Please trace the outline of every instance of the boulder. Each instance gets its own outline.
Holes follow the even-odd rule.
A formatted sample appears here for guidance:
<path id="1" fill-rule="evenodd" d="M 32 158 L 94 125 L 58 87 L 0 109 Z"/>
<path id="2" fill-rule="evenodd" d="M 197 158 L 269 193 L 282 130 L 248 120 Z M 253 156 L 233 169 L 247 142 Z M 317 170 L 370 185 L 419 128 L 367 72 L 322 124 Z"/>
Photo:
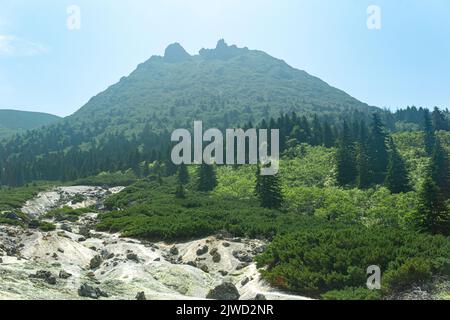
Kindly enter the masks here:
<path id="1" fill-rule="evenodd" d="M 207 265 L 205 264 L 200 264 L 199 267 L 199 269 L 206 273 L 209 273 L 209 269 Z"/>
<path id="2" fill-rule="evenodd" d="M 179 253 L 178 247 L 177 249 L 174 245 L 170 250 L 170 254 L 173 255 L 178 255 Z"/>
<path id="3" fill-rule="evenodd" d="M 66 224 L 62 224 L 61 227 L 61 229 L 68 232 L 72 232 L 72 229 L 70 225 Z"/>
<path id="4" fill-rule="evenodd" d="M 193 267 L 197 268 L 198 266 L 196 262 L 194 261 L 188 261 L 186 264 Z"/>
<path id="5" fill-rule="evenodd" d="M 39 279 L 42 280 L 51 285 L 56 285 L 56 279 L 52 274 L 50 271 L 40 270 L 41 271 L 37 271 L 35 274 L 29 275 L 29 278 Z"/>
<path id="6" fill-rule="evenodd" d="M 254 300 L 259 301 L 263 301 L 267 300 L 265 296 L 262 294 L 257 294 L 254 299 Z"/>
<path id="7" fill-rule="evenodd" d="M 221 255 L 217 252 L 215 252 L 212 257 L 213 262 L 215 263 L 219 263 L 221 260 Z"/>
<path id="8" fill-rule="evenodd" d="M 59 278 L 63 279 L 67 279 L 71 277 L 73 275 L 63 270 L 61 270 L 59 274 Z"/>
<path id="9" fill-rule="evenodd" d="M 220 300 L 239 300 L 240 296 L 239 292 L 236 287 L 236 286 L 231 283 L 224 283 L 216 287 L 209 292 L 206 297 L 207 299 Z"/>
<path id="10" fill-rule="evenodd" d="M 104 292 L 100 289 L 99 288 L 95 288 L 85 283 L 86 284 L 81 285 L 79 289 L 78 290 L 78 295 L 82 297 L 85 297 L 93 299 L 98 299 L 102 297 L 108 297 L 108 294 Z"/>
<path id="11" fill-rule="evenodd" d="M 244 286 L 250 282 L 250 279 L 247 277 L 246 277 L 241 281 L 241 285 Z"/>
<path id="12" fill-rule="evenodd" d="M 144 292 L 140 292 L 136 295 L 135 299 L 136 297 L 136 300 L 142 301 L 147 300 Z"/>
<path id="13" fill-rule="evenodd" d="M 90 269 L 97 269 L 102 264 L 103 260 L 100 255 L 95 255 L 91 260 L 89 266 Z"/>
<path id="14" fill-rule="evenodd" d="M 246 263 L 251 263 L 253 260 L 253 258 L 246 252 L 239 250 L 232 252 L 232 255 L 241 262 Z"/>
<path id="15" fill-rule="evenodd" d="M 201 256 L 206 254 L 207 253 L 209 249 L 207 245 L 206 245 L 204 246 L 203 246 L 197 250 L 196 254 L 198 255 L 196 256 Z"/>
<path id="16" fill-rule="evenodd" d="M 126 257 L 127 257 L 128 260 L 135 261 L 133 262 L 139 263 L 139 259 L 137 255 L 138 254 L 132 253 L 128 253 Z"/>

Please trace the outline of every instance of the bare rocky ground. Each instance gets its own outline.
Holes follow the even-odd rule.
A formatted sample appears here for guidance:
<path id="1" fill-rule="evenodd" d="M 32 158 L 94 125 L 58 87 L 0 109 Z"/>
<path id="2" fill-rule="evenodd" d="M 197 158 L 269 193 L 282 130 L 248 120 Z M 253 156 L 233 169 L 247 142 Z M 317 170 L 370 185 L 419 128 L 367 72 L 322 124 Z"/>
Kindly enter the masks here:
<path id="1" fill-rule="evenodd" d="M 302 300 L 307 298 L 280 293 L 272 289 L 262 280 L 252 258 L 265 249 L 266 243 L 257 240 L 230 238 L 219 236 L 178 244 L 152 243 L 124 238 L 117 234 L 95 232 L 92 227 L 96 221 L 96 213 L 84 214 L 77 222 L 58 223 L 55 231 L 47 232 L 8 226 L 0 226 L 0 299 L 145 299 L 154 300 L 177 299 L 266 299 L 270 300 L 283 299 L 295 299 Z M 121 187 L 109 189 L 94 187 L 63 187 L 39 194 L 36 198 L 26 203 L 22 211 L 34 218 L 44 215 L 49 210 L 67 205 L 76 208 L 96 206 L 101 210 L 103 201 L 108 195 L 122 191 Z M 82 195 L 82 201 L 72 201 L 78 195 Z"/>

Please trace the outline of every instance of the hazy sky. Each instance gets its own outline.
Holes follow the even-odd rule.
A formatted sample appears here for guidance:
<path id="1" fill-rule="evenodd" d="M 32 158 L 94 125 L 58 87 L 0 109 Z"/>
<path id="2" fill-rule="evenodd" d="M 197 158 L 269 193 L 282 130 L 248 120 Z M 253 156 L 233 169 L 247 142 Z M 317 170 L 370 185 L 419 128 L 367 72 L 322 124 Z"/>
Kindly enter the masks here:
<path id="1" fill-rule="evenodd" d="M 195 54 L 203 47 L 214 47 L 218 39 L 223 38 L 230 44 L 263 50 L 297 68 L 305 70 L 365 102 L 382 107 L 402 107 L 408 105 L 450 107 L 450 0 L 444 0 L 180 0 L 0 0 L 0 107 L 47 112 L 65 116 L 75 111 L 95 95 L 131 72 L 139 64 L 155 54 L 162 55 L 166 46 L 173 42 L 180 42 L 189 53 Z M 67 28 L 68 5 L 78 5 L 81 10 L 81 30 L 71 30 Z M 378 5 L 381 9 L 381 30 L 367 29 L 368 5 Z"/>

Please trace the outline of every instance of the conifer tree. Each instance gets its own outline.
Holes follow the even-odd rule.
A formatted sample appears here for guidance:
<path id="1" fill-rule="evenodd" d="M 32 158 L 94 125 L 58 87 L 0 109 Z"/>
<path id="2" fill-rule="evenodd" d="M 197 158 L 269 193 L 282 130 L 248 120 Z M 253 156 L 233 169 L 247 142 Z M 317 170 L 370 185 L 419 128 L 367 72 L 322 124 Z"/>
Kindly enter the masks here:
<path id="1" fill-rule="evenodd" d="M 435 182 L 440 189 L 443 195 L 446 199 L 450 199 L 450 180 L 449 163 L 447 153 L 442 146 L 439 139 L 436 139 L 433 153 L 431 161 L 431 172 L 433 181 Z"/>
<path id="2" fill-rule="evenodd" d="M 424 140 L 425 146 L 425 150 L 428 156 L 432 156 L 436 139 L 434 130 L 432 122 L 429 111 L 425 109 L 424 116 L 424 129 L 425 135 Z"/>
<path id="3" fill-rule="evenodd" d="M 179 183 L 184 185 L 188 183 L 190 179 L 189 174 L 187 167 L 183 162 L 179 167 L 178 170 L 178 174 L 177 178 Z"/>
<path id="4" fill-rule="evenodd" d="M 185 189 L 183 185 L 182 184 L 178 184 L 178 186 L 177 186 L 175 194 L 176 198 L 180 199 L 184 199 L 186 198 Z"/>
<path id="5" fill-rule="evenodd" d="M 432 115 L 434 129 L 437 131 L 449 131 L 450 129 L 449 121 L 446 117 L 444 113 L 436 107 L 435 107 L 433 112 Z"/>
<path id="6" fill-rule="evenodd" d="M 326 148 L 330 148 L 334 146 L 334 135 L 331 127 L 329 123 L 327 122 L 325 122 L 323 128 L 323 143 Z"/>
<path id="7" fill-rule="evenodd" d="M 399 193 L 406 192 L 410 191 L 410 186 L 408 176 L 408 174 L 405 163 L 403 159 L 399 153 L 392 138 L 390 138 L 389 143 L 390 150 L 389 151 L 389 160 L 386 178 L 385 183 L 386 187 L 393 193 Z"/>
<path id="8" fill-rule="evenodd" d="M 315 115 L 313 120 L 312 127 L 312 133 L 311 144 L 314 146 L 318 146 L 323 144 L 323 129 L 321 124 L 317 115 Z"/>
<path id="9" fill-rule="evenodd" d="M 419 196 L 419 205 L 416 216 L 416 222 L 420 231 L 427 232 L 434 234 L 441 234 L 448 235 L 450 231 L 450 214 L 447 206 L 444 200 L 444 198 L 439 188 L 433 180 L 430 171 L 423 184 Z"/>
<path id="10" fill-rule="evenodd" d="M 278 175 L 271 175 L 261 176 L 258 171 L 257 181 L 256 185 L 255 190 L 260 201 L 261 206 L 265 208 L 273 209 L 277 209 L 281 208 L 283 201 L 283 197 L 282 193 L 280 180 Z"/>
<path id="11" fill-rule="evenodd" d="M 364 121 L 360 122 L 360 127 L 358 139 L 357 167 L 358 176 L 357 179 L 357 184 L 358 188 L 363 189 L 370 187 L 370 172 L 367 146 L 368 132 L 366 125 Z"/>
<path id="12" fill-rule="evenodd" d="M 198 173 L 197 186 L 197 190 L 203 192 L 209 192 L 213 190 L 217 185 L 217 180 L 215 171 L 214 166 L 203 163 L 203 164 L 199 166 Z"/>
<path id="13" fill-rule="evenodd" d="M 388 153 L 386 143 L 386 135 L 384 126 L 378 114 L 373 114 L 370 132 L 368 142 L 368 152 L 369 166 L 371 170 L 370 175 L 370 179 L 371 183 L 376 184 L 381 184 L 384 182 L 388 164 Z"/>
<path id="14" fill-rule="evenodd" d="M 341 186 L 346 186 L 350 185 L 354 183 L 357 176 L 356 163 L 354 148 L 351 138 L 350 131 L 346 122 L 344 122 L 342 133 L 340 139 L 338 148 L 336 156 L 337 170 L 337 183 Z"/>

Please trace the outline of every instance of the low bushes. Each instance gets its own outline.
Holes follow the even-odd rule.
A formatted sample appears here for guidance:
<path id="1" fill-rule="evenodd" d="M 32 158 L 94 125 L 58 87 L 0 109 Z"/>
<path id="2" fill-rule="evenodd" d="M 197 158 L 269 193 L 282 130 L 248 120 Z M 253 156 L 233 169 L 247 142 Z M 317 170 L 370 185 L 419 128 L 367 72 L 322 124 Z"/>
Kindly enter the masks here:
<path id="1" fill-rule="evenodd" d="M 425 235 L 393 228 L 380 228 L 374 227 L 368 228 L 358 224 L 348 225 L 334 225 L 324 222 L 314 226 L 307 226 L 302 230 L 295 233 L 277 236 L 264 254 L 257 258 L 258 266 L 267 267 L 262 276 L 274 285 L 286 290 L 313 297 L 336 298 L 340 296 L 355 297 L 361 296 L 361 290 L 365 288 L 367 278 L 366 271 L 369 266 L 376 265 L 380 267 L 383 273 L 382 282 L 383 293 L 391 293 L 430 279 L 433 274 L 439 274 L 450 275 L 448 267 L 450 263 L 450 239 L 440 236 Z"/>

